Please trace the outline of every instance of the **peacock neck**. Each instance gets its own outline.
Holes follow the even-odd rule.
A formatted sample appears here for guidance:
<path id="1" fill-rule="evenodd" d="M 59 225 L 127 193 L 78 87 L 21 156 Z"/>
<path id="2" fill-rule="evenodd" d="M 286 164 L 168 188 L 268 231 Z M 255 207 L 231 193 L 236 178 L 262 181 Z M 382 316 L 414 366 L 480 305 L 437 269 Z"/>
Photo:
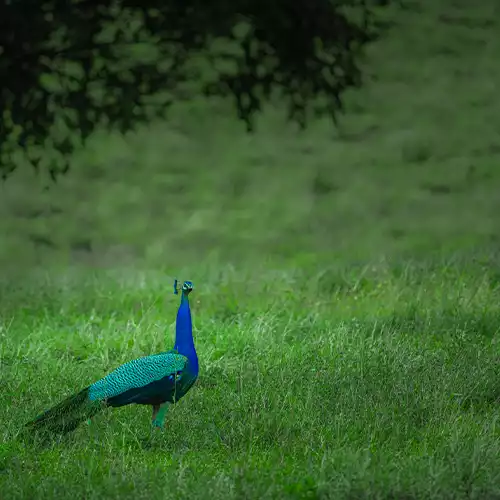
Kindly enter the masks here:
<path id="1" fill-rule="evenodd" d="M 198 360 L 192 333 L 192 325 L 191 314 L 188 296 L 182 290 L 181 301 L 177 314 L 176 323 L 176 335 L 174 349 L 181 354 L 187 357 L 190 365 L 197 375 L 198 371 Z"/>

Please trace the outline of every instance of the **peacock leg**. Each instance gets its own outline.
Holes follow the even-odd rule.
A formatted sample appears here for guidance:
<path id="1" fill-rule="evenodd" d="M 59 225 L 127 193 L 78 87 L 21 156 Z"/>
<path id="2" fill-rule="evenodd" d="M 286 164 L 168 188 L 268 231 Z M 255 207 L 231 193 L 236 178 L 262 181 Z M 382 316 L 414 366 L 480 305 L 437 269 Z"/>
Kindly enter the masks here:
<path id="1" fill-rule="evenodd" d="M 160 405 L 153 405 L 153 407 L 152 420 L 154 421 L 157 415 L 160 408 Z"/>
<path id="2" fill-rule="evenodd" d="M 163 429 L 164 420 L 166 413 L 168 409 L 168 403 L 164 403 L 160 405 L 155 405 L 153 406 L 153 410 L 152 423 L 153 427 L 161 429 L 162 427 Z"/>

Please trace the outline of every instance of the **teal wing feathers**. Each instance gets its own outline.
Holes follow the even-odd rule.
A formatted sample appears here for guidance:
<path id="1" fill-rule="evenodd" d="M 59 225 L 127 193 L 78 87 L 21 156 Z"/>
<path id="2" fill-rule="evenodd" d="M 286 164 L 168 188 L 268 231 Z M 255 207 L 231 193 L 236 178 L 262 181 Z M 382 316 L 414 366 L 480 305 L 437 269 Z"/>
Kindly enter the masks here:
<path id="1" fill-rule="evenodd" d="M 187 363 L 187 358 L 173 351 L 166 352 L 135 359 L 122 365 L 89 387 L 89 398 L 91 401 L 102 400 L 115 397 L 128 391 L 146 386 L 161 379 L 184 369 Z"/>

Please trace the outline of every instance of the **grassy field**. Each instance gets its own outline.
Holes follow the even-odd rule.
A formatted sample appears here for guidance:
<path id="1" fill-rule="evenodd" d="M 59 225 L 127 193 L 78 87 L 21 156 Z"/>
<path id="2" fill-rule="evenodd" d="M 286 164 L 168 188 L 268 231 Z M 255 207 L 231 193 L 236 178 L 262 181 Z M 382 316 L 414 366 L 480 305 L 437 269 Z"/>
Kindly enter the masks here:
<path id="1" fill-rule="evenodd" d="M 171 277 L 163 273 L 135 274 L 133 279 L 120 273 L 101 272 L 51 281 L 42 275 L 28 288 L 11 289 L 1 311 L 16 311 L 2 327 L 2 447 L 0 475 L 2 498 L 476 498 L 500 498 L 500 374 L 498 336 L 499 295 L 498 278 L 477 267 L 446 267 L 366 268 L 361 270 L 333 269 L 311 276 L 299 272 L 243 273 L 231 269 L 195 270 L 200 285 L 193 295 L 195 335 L 201 362 L 200 382 L 169 415 L 165 432 L 151 436 L 149 408 L 130 407 L 104 413 L 62 441 L 34 447 L 15 437 L 20 425 L 49 404 L 98 378 L 123 361 L 171 346 L 176 297 L 166 294 Z"/>
<path id="2" fill-rule="evenodd" d="M 500 101 L 497 96 L 500 82 L 500 13 L 494 0 L 477 7 L 464 0 L 416 1 L 413 11 L 393 12 L 396 26 L 367 52 L 367 86 L 347 95 L 347 113 L 336 131 L 329 122 L 318 121 L 302 134 L 287 122 L 278 103 L 260 118 L 258 132 L 250 137 L 235 119 L 230 103 L 194 101 L 174 107 L 168 123 L 156 123 L 127 138 L 97 133 L 87 148 L 76 155 L 72 171 L 55 186 L 28 171 L 18 171 L 0 190 L 0 498 L 13 498 L 257 498 L 500 499 L 500 259 L 498 254 L 500 219 Z M 28 445 L 17 435 L 21 425 L 43 409 L 98 378 L 124 361 L 171 347 L 177 299 L 172 294 L 173 277 L 193 280 L 192 310 L 201 370 L 199 382 L 168 416 L 165 432 L 151 436 L 149 408 L 132 407 L 106 412 L 61 441 Z"/>

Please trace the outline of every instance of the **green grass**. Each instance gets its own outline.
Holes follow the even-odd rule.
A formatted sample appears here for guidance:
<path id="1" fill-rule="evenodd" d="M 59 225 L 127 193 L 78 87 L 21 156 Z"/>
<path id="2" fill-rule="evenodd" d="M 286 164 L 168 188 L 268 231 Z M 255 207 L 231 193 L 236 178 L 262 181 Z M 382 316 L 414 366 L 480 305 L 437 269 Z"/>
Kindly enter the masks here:
<path id="1" fill-rule="evenodd" d="M 121 275 L 107 272 L 61 279 L 40 277 L 36 288 L 12 290 L 2 308 L 2 360 L 0 484 L 3 498 L 243 498 L 500 498 L 500 372 L 498 343 L 500 291 L 496 277 L 480 268 L 432 266 L 423 269 L 411 265 L 397 272 L 381 266 L 361 269 L 331 269 L 307 277 L 298 272 L 261 273 L 258 278 L 225 269 L 215 275 L 206 268 L 188 272 L 200 285 L 192 297 L 195 334 L 202 367 L 198 384 L 169 414 L 165 432 L 150 439 L 150 409 L 135 406 L 105 412 L 64 440 L 30 446 L 16 436 L 21 424 L 59 399 L 98 378 L 122 362 L 170 346 L 177 298 L 166 293 L 171 277 L 162 273 Z"/>
<path id="2" fill-rule="evenodd" d="M 366 63 L 367 85 L 347 96 L 347 113 L 336 131 L 329 122 L 317 121 L 303 134 L 285 122 L 278 102 L 260 118 L 256 135 L 247 136 L 227 102 L 192 101 L 175 107 L 167 123 L 155 123 L 127 137 L 97 133 L 86 149 L 76 154 L 72 172 L 46 191 L 47 179 L 22 170 L 0 188 L 0 498 L 14 498 L 335 498 L 457 498 L 500 499 L 500 358 L 499 161 L 500 101 L 496 98 L 500 76 L 500 18 L 496 1 L 484 1 L 479 8 L 464 0 L 417 3 L 419 11 L 393 12 L 397 24 L 386 38 L 371 46 Z M 200 381 L 168 416 L 167 430 L 150 440 L 150 409 L 132 407 L 106 412 L 60 442 L 27 445 L 17 434 L 24 421 L 127 360 L 171 347 L 177 299 L 171 294 L 173 277 L 195 281 L 192 305 L 201 369 Z"/>

